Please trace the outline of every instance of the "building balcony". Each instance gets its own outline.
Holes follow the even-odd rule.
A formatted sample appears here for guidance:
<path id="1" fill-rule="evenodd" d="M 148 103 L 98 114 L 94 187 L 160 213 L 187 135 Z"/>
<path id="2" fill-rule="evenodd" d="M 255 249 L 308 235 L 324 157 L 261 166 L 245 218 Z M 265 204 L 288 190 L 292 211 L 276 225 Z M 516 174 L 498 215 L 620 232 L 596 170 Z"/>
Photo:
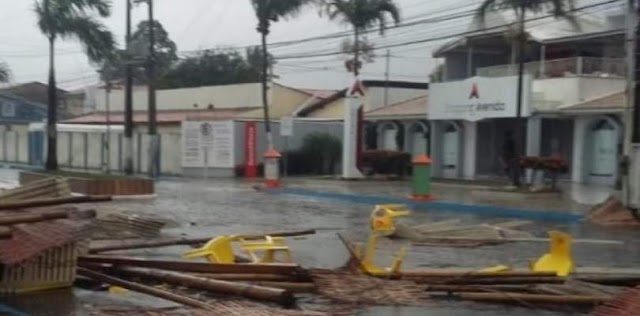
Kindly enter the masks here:
<path id="1" fill-rule="evenodd" d="M 533 75 L 534 79 L 559 78 L 582 76 L 605 78 L 624 78 L 626 74 L 626 67 L 624 59 L 610 58 L 586 57 L 569 58 L 530 62 L 525 64 L 525 72 L 529 74 Z M 508 65 L 501 65 L 479 68 L 477 70 L 477 75 L 484 77 L 495 77 L 512 76 L 518 74 L 518 64 Z"/>

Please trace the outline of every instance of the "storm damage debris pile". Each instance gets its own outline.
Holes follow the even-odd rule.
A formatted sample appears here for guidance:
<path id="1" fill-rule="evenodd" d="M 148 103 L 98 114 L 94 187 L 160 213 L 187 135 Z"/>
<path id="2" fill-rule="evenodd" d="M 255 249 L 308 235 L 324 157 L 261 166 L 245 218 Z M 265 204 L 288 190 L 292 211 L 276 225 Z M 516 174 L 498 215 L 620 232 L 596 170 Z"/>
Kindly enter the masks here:
<path id="1" fill-rule="evenodd" d="M 372 277 L 365 275 L 337 271 L 316 269 L 312 271 L 312 275 L 314 282 L 318 289 L 318 293 L 329 298 L 335 302 L 362 305 L 398 305 L 419 306 L 423 305 L 427 302 L 429 297 L 426 291 L 426 286 L 409 280 L 389 280 Z"/>
<path id="2" fill-rule="evenodd" d="M 93 239 L 115 239 L 138 238 L 150 238 L 157 237 L 168 221 L 154 216 L 135 214 L 126 214 L 120 213 L 118 214 L 110 214 L 103 218 L 100 218 L 95 221 L 95 225 L 92 236 Z"/>
<path id="3" fill-rule="evenodd" d="M 640 226 L 640 219 L 633 214 L 632 211 L 626 208 L 621 201 L 613 197 L 609 197 L 606 201 L 601 204 L 595 206 L 588 215 L 587 220 L 591 223 L 604 226 Z"/>
<path id="4" fill-rule="evenodd" d="M 51 177 L 42 180 L 34 181 L 13 189 L 3 190 L 0 194 L 0 203 L 3 203 L 36 199 L 66 197 L 71 196 L 70 188 L 66 179 L 59 177 Z"/>
<path id="5" fill-rule="evenodd" d="M 70 287 L 75 279 L 76 263 L 78 255 L 88 249 L 89 222 L 95 215 L 95 211 L 80 211 L 74 208 L 42 208 L 8 212 L 0 212 L 0 223 L 3 227 L 0 231 L 7 231 L 11 234 L 0 241 L 0 294 L 15 294 L 66 287 Z"/>
<path id="6" fill-rule="evenodd" d="M 500 244 L 524 238 L 530 238 L 534 237 L 531 233 L 516 229 L 531 224 L 527 221 L 515 221 L 490 224 L 464 225 L 458 220 L 449 220 L 413 226 L 409 226 L 402 223 L 396 223 L 394 232 L 389 236 L 410 240 L 418 245 L 429 246 L 462 247 L 473 247 Z"/>
<path id="7" fill-rule="evenodd" d="M 595 309 L 592 315 L 597 316 L 618 316 L 637 315 L 640 311 L 640 287 L 628 289 L 613 298 Z"/>

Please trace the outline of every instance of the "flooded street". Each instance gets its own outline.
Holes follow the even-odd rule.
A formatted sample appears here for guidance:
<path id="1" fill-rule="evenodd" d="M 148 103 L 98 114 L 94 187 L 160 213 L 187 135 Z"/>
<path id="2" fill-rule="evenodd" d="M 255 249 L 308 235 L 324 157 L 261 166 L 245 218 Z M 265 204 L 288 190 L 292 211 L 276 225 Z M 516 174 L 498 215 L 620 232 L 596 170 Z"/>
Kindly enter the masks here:
<path id="1" fill-rule="evenodd" d="M 122 201 L 95 205 L 101 216 L 116 212 L 129 212 L 139 214 L 152 214 L 173 222 L 163 233 L 164 237 L 212 237 L 217 235 L 285 230 L 316 229 L 318 234 L 301 238 L 291 238 L 288 242 L 295 260 L 305 267 L 332 268 L 342 267 L 349 255 L 335 234 L 340 233 L 352 241 L 365 241 L 368 231 L 368 218 L 373 205 L 320 198 L 260 191 L 253 189 L 254 183 L 232 180 L 193 180 L 171 179 L 157 182 L 157 197 L 153 199 Z M 574 258 L 578 267 L 640 267 L 640 231 L 631 229 L 610 229 L 595 227 L 583 223 L 538 221 L 524 228 L 543 238 L 547 230 L 557 229 L 569 232 L 575 238 L 598 238 L 626 240 L 626 245 L 573 245 Z M 548 247 L 546 243 L 508 243 L 503 245 L 463 249 L 458 248 L 410 246 L 404 267 L 485 267 L 501 264 L 522 268 L 527 267 L 529 260 L 539 257 Z M 154 305 L 171 304 L 139 295 L 132 299 L 131 294 L 113 296 L 109 294 L 76 290 L 72 292 L 63 292 L 10 299 L 5 302 L 29 315 L 87 315 L 87 308 L 98 303 L 103 306 L 116 305 L 123 299 L 131 303 L 150 302 Z M 575 315 L 575 311 L 545 311 L 499 305 L 473 304 L 462 302 L 434 301 L 423 307 L 372 307 L 362 311 L 357 315 L 385 315 L 406 316 L 429 315 Z M 357 183 L 319 180 L 309 181 L 293 180 L 291 186 L 341 192 L 401 196 L 407 192 L 407 184 L 400 182 Z M 467 224 L 492 223 L 507 219 L 465 212 L 430 209 L 414 211 L 404 222 L 419 223 L 456 218 Z M 147 257 L 178 259 L 186 247 L 168 247 L 156 249 L 125 252 L 129 255 L 143 255 Z M 386 265 L 396 250 L 407 241 L 382 239 L 380 243 L 379 264 Z M 586 207 L 576 203 L 540 201 L 541 205 L 553 204 L 551 209 L 561 209 L 575 212 Z M 446 196 L 448 200 L 455 201 L 456 196 L 463 196 L 462 189 L 442 186 L 436 188 L 436 194 Z M 0 173 L 0 179 L 10 178 L 10 171 Z M 538 208 L 535 202 L 529 202 L 526 209 Z M 462 202 L 474 202 L 468 195 Z"/>

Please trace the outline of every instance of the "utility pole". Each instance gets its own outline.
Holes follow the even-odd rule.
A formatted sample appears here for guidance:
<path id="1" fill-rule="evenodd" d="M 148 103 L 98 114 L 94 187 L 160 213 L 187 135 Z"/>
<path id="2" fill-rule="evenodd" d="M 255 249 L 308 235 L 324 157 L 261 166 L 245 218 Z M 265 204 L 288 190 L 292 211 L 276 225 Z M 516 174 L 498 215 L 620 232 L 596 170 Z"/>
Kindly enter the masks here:
<path id="1" fill-rule="evenodd" d="M 640 55 L 640 42 L 634 35 L 635 41 L 635 51 L 633 56 L 635 57 L 635 64 L 633 70 L 633 77 L 635 80 L 634 87 L 635 93 L 634 98 L 632 118 L 632 123 L 629 127 L 629 131 L 631 134 L 630 158 L 629 191 L 629 204 L 627 205 L 630 209 L 637 210 L 640 206 L 640 120 L 640 62 L 638 62 Z M 636 23 L 640 23 L 640 5 L 636 5 Z M 635 31 L 640 33 L 640 24 L 637 24 Z M 631 69 L 629 72 L 631 76 Z"/>
<path id="2" fill-rule="evenodd" d="M 623 121 L 624 127 L 623 162 L 624 167 L 621 173 L 622 187 L 622 198 L 624 205 L 629 206 L 631 201 L 630 189 L 631 183 L 629 165 L 632 146 L 633 108 L 635 96 L 635 80 L 634 76 L 635 62 L 635 50 L 636 40 L 635 40 L 636 16 L 635 7 L 634 2 L 637 0 L 627 0 L 626 21 L 626 64 L 627 74 L 626 72 L 627 83 L 626 87 L 627 91 L 627 105 Z"/>
<path id="3" fill-rule="evenodd" d="M 385 81 L 384 102 L 385 107 L 389 105 L 389 89 L 390 69 L 390 65 L 391 51 L 387 49 L 386 56 L 386 60 Z"/>
<path id="4" fill-rule="evenodd" d="M 133 174 L 133 94 L 132 87 L 133 83 L 132 72 L 132 67 L 131 36 L 131 0 L 126 0 L 126 22 L 125 53 L 126 57 L 125 64 L 125 109 L 124 113 L 125 121 L 124 140 L 125 138 L 124 151 L 124 170 L 125 174 L 129 175 Z"/>
<path id="5" fill-rule="evenodd" d="M 156 96 L 155 82 L 156 78 L 155 65 L 156 61 L 155 50 L 155 28 L 153 0 L 148 0 L 149 30 L 149 55 L 147 63 L 148 77 L 148 131 L 150 143 L 149 144 L 149 158 L 148 173 L 151 178 L 156 178 L 159 173 L 159 139 L 157 133 L 157 119 Z"/>

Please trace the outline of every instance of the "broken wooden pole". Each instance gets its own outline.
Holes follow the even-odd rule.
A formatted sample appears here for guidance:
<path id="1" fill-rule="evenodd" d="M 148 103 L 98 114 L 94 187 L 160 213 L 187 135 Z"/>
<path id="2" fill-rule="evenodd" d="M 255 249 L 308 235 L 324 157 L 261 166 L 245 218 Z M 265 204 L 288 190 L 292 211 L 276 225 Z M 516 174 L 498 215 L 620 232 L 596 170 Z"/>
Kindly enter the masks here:
<path id="1" fill-rule="evenodd" d="M 31 223 L 46 221 L 69 218 L 73 212 L 72 210 L 59 210 L 57 211 L 41 213 L 21 213 L 9 215 L 0 216 L 0 225 L 4 226 L 8 226 L 20 224 Z M 95 211 L 91 210 L 77 212 L 79 217 L 85 219 L 90 218 L 94 218 L 96 215 Z"/>
<path id="2" fill-rule="evenodd" d="M 213 237 L 207 237 L 205 238 L 179 239 L 155 241 L 151 241 L 131 243 L 116 245 L 111 245 L 99 247 L 93 247 L 88 251 L 93 254 L 112 251 L 129 250 L 139 249 L 156 248 L 181 245 L 200 245 L 210 241 Z M 254 234 L 238 235 L 247 240 L 262 238 L 265 236 L 280 237 L 291 237 L 315 234 L 316 230 L 310 229 L 308 230 L 273 232 L 261 234 Z"/>
<path id="3" fill-rule="evenodd" d="M 182 304 L 186 306 L 208 310 L 213 310 L 212 306 L 204 302 L 188 297 L 175 294 L 171 292 L 133 282 L 117 278 L 85 268 L 78 267 L 77 272 L 79 275 L 105 283 L 121 287 L 130 290 L 146 294 Z"/>
<path id="4" fill-rule="evenodd" d="M 427 285 L 425 289 L 428 292 L 493 292 L 529 292 L 537 290 L 533 285 L 458 285 L 438 284 L 436 285 Z"/>
<path id="5" fill-rule="evenodd" d="M 548 277 L 552 277 L 556 276 L 556 272 L 516 271 L 493 272 L 473 271 L 428 270 L 408 270 L 398 273 L 400 277 L 408 279 L 417 278 L 525 278 Z"/>
<path id="6" fill-rule="evenodd" d="M 500 285 L 523 284 L 560 284 L 566 282 L 565 278 L 559 277 L 512 277 L 508 278 L 459 278 L 435 280 L 432 281 L 433 284 L 466 285 Z"/>
<path id="7" fill-rule="evenodd" d="M 313 293 L 318 289 L 314 283 L 290 282 L 283 282 L 263 281 L 260 282 L 255 282 L 254 284 L 262 286 L 270 287 L 275 288 L 285 289 L 293 293 Z"/>
<path id="8" fill-rule="evenodd" d="M 516 237 L 494 238 L 484 238 L 462 237 L 434 236 L 428 236 L 418 241 L 412 242 L 412 245 L 419 246 L 433 246 L 434 244 L 459 243 L 481 243 L 491 244 L 511 242 L 535 242 L 548 243 L 550 239 L 546 238 L 525 237 L 523 238 Z M 612 240 L 588 239 L 576 239 L 572 241 L 575 244 L 613 245 L 624 245 L 624 241 Z"/>
<path id="9" fill-rule="evenodd" d="M 589 275 L 577 274 L 572 277 L 576 280 L 603 285 L 616 286 L 635 286 L 640 285 L 640 275 L 618 275 L 614 274 L 610 275 Z"/>
<path id="10" fill-rule="evenodd" d="M 309 281 L 310 278 L 303 276 L 296 276 L 277 274 L 255 273 L 210 273 L 204 274 L 200 273 L 195 275 L 200 277 L 217 279 L 217 280 L 240 281 L 267 281 L 288 282 L 305 281 Z"/>
<path id="11" fill-rule="evenodd" d="M 199 273 L 248 273 L 269 274 L 292 275 L 306 275 L 306 271 L 297 264 L 222 264 L 203 262 L 181 261 L 146 259 L 132 257 L 108 256 L 81 256 L 77 259 L 80 265 L 87 264 L 105 264 L 158 269 L 173 271 Z"/>
<path id="12" fill-rule="evenodd" d="M 71 196 L 73 197 L 52 198 L 21 201 L 2 203 L 0 203 L 0 210 L 10 210 L 49 206 L 68 204 L 93 203 L 100 202 L 105 202 L 113 200 L 111 196 Z"/>
<path id="13" fill-rule="evenodd" d="M 286 307 L 292 307 L 295 303 L 295 297 L 288 291 L 283 289 L 219 280 L 204 278 L 183 273 L 146 269 L 126 267 L 114 267 L 113 271 L 128 277 L 135 277 L 168 284 L 176 286 L 180 286 L 222 294 L 237 296 L 257 300 L 274 302 Z"/>
<path id="14" fill-rule="evenodd" d="M 611 298 L 604 296 L 567 295 L 528 294 L 505 292 L 501 292 L 499 293 L 453 293 L 448 296 L 465 300 L 470 300 L 474 301 L 503 303 L 507 302 L 522 303 L 556 304 L 590 305 L 595 305 L 603 303 Z M 437 295 L 430 295 L 433 297 L 437 297 Z"/>

